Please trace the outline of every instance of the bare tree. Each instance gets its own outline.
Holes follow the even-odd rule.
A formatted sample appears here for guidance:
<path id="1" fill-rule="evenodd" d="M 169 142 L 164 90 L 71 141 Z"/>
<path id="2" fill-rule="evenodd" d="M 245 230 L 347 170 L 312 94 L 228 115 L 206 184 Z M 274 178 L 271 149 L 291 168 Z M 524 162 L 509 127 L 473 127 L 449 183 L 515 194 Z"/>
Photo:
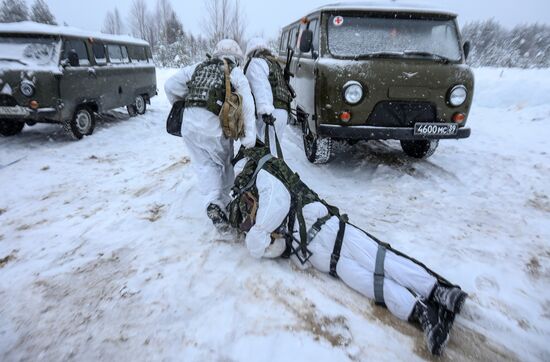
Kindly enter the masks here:
<path id="1" fill-rule="evenodd" d="M 148 30 L 148 15 L 147 6 L 145 0 L 134 0 L 131 5 L 130 12 L 128 18 L 128 22 L 132 35 L 138 37 L 142 39 L 146 39 Z"/>
<path id="2" fill-rule="evenodd" d="M 206 9 L 204 23 L 205 30 L 211 42 L 215 43 L 222 39 L 230 37 L 231 32 L 232 18 L 233 14 L 230 0 L 206 0 L 205 5 Z"/>
<path id="3" fill-rule="evenodd" d="M 119 35 L 124 33 L 124 27 L 122 19 L 119 12 L 116 6 L 113 12 L 109 11 L 106 15 L 103 26 L 102 32 L 110 34 L 114 34 Z"/>
<path id="4" fill-rule="evenodd" d="M 146 34 L 145 39 L 151 46 L 155 47 L 157 44 L 159 40 L 159 31 L 158 29 L 159 27 L 155 14 L 148 12 L 146 16 Z"/>
<path id="5" fill-rule="evenodd" d="M 40 23 L 53 25 L 57 25 L 57 23 L 54 16 L 51 12 L 47 4 L 44 0 L 35 0 L 32 6 L 31 13 L 31 20 Z"/>
<path id="6" fill-rule="evenodd" d="M 0 23 L 15 22 L 19 22 L 29 20 L 29 14 L 27 6 L 25 0 L 3 0 L 0 6 Z"/>
<path id="7" fill-rule="evenodd" d="M 156 21 L 158 24 L 159 31 L 160 41 L 166 44 L 170 44 L 174 43 L 177 39 L 179 35 L 183 34 L 183 26 L 181 22 L 178 18 L 169 0 L 158 0 L 156 10 Z"/>
<path id="8" fill-rule="evenodd" d="M 243 8 L 242 9 L 240 0 L 236 0 L 231 21 L 231 36 L 243 49 L 246 45 L 245 43 L 246 23 L 247 23 L 246 19 L 246 15 Z"/>

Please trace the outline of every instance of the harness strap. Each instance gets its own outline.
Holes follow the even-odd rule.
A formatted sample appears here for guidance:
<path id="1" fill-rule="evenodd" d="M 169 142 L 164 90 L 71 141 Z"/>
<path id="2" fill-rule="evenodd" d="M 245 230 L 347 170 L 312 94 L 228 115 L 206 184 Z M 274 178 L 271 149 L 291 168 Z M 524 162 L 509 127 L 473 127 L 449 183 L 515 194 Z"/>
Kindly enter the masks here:
<path id="1" fill-rule="evenodd" d="M 329 212 L 327 215 L 316 220 L 316 221 L 311 227 L 308 231 L 307 236 L 307 240 L 308 244 L 314 239 L 317 234 L 321 229 L 321 228 L 333 215 Z"/>
<path id="2" fill-rule="evenodd" d="M 265 125 L 264 139 L 264 143 L 266 147 L 270 148 L 269 129 L 270 125 L 272 127 L 274 132 L 275 140 L 277 155 L 278 158 L 284 159 L 284 157 L 276 129 L 274 123 L 276 121 L 274 117 L 271 115 L 264 115 L 263 114 L 262 119 Z"/>
<path id="3" fill-rule="evenodd" d="M 345 233 L 346 223 L 345 218 L 340 218 L 339 225 L 339 229 L 336 238 L 332 254 L 331 253 L 330 268 L 330 273 L 333 277 L 337 277 L 337 272 L 336 270 L 338 261 L 339 261 L 341 249 L 342 248 L 344 233 Z"/>
<path id="4" fill-rule="evenodd" d="M 223 57 L 224 71 L 225 93 L 225 97 L 224 104 L 221 111 L 222 113 L 222 127 L 225 135 L 231 133 L 231 131 L 228 120 L 229 110 L 230 112 L 229 102 L 231 98 L 231 92 L 230 71 L 229 66 L 227 60 Z"/>
<path id="5" fill-rule="evenodd" d="M 298 199 L 296 205 L 296 215 L 298 222 L 299 226 L 300 244 L 300 251 L 304 260 L 302 263 L 303 265 L 309 258 L 307 246 L 307 236 L 306 225 L 305 220 L 303 214 L 303 206 L 301 200 Z"/>
<path id="6" fill-rule="evenodd" d="M 384 272 L 384 268 L 386 252 L 386 247 L 380 244 L 379 244 L 375 263 L 374 280 L 374 295 L 376 304 L 379 305 L 385 306 L 384 296 L 383 289 L 383 285 L 385 276 Z"/>
<path id="7" fill-rule="evenodd" d="M 256 180 L 256 178 L 258 174 L 265 164 L 267 162 L 274 157 L 269 153 L 265 155 L 258 161 L 258 163 L 256 169 L 253 174 L 248 183 L 245 187 L 240 190 L 240 193 L 243 193 L 249 189 L 253 186 Z"/>

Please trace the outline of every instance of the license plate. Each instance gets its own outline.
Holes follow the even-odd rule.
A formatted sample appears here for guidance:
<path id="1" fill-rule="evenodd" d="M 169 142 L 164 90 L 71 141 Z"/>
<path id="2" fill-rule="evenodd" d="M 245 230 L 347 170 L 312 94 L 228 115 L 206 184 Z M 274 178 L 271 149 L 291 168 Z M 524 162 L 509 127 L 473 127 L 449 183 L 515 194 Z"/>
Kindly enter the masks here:
<path id="1" fill-rule="evenodd" d="M 414 127 L 414 135 L 423 136 L 447 136 L 456 135 L 458 131 L 458 125 L 451 123 L 417 123 Z"/>
<path id="2" fill-rule="evenodd" d="M 0 108 L 0 115 L 7 116 L 28 116 L 30 112 L 26 109 L 22 107 L 18 106 L 10 107 L 3 106 L 1 107 Z"/>

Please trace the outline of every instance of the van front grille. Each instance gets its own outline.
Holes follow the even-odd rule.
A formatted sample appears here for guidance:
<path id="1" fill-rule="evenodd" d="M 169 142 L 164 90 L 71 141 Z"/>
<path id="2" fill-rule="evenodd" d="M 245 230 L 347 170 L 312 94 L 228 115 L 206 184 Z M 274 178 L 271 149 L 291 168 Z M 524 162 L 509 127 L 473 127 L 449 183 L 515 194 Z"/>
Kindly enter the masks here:
<path id="1" fill-rule="evenodd" d="M 16 106 L 18 105 L 16 100 L 12 96 L 4 94 L 0 94 L 0 106 Z"/>
<path id="2" fill-rule="evenodd" d="M 418 122 L 437 122 L 437 112 L 436 107 L 432 103 L 426 102 L 392 101 L 384 101 L 378 103 L 375 107 L 368 120 L 368 125 L 374 126 L 395 127 L 411 127 Z"/>

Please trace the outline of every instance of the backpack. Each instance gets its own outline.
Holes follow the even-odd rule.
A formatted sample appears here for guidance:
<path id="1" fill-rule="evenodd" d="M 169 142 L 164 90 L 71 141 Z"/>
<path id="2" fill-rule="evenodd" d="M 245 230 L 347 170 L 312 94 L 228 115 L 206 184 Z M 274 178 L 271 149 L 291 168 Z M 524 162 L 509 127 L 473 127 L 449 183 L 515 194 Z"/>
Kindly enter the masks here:
<path id="1" fill-rule="evenodd" d="M 231 91 L 231 86 L 229 66 L 226 59 L 223 59 L 225 76 L 225 100 L 222 106 L 219 116 L 223 133 L 225 137 L 234 140 L 238 139 L 244 135 L 244 118 L 242 102 L 242 96 Z"/>

